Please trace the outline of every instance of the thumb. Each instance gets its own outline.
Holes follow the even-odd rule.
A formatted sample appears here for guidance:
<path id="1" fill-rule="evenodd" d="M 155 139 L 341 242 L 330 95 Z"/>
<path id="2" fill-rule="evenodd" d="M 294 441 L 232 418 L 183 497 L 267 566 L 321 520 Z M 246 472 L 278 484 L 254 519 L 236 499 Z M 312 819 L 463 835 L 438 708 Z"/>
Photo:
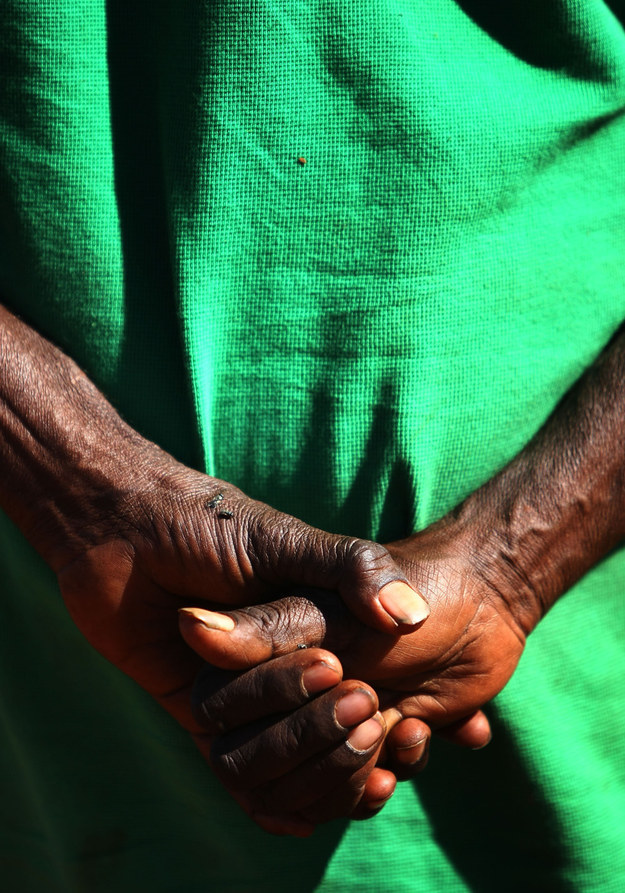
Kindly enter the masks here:
<path id="1" fill-rule="evenodd" d="M 389 636 L 362 624 L 335 595 L 324 590 L 308 590 L 303 594 L 293 594 L 269 603 L 221 613 L 193 607 L 179 609 L 179 625 L 182 636 L 190 647 L 206 661 L 222 669 L 237 670 L 247 669 L 269 660 L 291 653 L 299 648 L 321 647 L 338 656 L 348 677 L 371 680 L 373 670 L 376 680 L 394 678 L 411 665 L 410 640 L 421 635 L 419 631 L 407 636 Z"/>
<path id="2" fill-rule="evenodd" d="M 257 575 L 271 586 L 300 585 L 336 591 L 354 614 L 366 625 L 387 633 L 410 631 L 424 622 L 430 613 L 427 601 L 416 591 L 385 547 L 375 542 L 334 534 L 309 526 L 300 520 L 254 503 L 255 511 L 249 513 L 247 523 L 247 551 Z"/>
<path id="3" fill-rule="evenodd" d="M 180 632 L 187 644 L 204 660 L 219 668 L 230 670 L 244 670 L 302 648 L 319 646 L 327 640 L 327 614 L 343 614 L 350 627 L 363 628 L 350 616 L 338 598 L 319 592 L 319 600 L 333 604 L 333 608 L 324 609 L 304 596 L 289 596 L 268 604 L 258 605 L 222 613 L 196 608 L 183 608 L 178 611 Z"/>

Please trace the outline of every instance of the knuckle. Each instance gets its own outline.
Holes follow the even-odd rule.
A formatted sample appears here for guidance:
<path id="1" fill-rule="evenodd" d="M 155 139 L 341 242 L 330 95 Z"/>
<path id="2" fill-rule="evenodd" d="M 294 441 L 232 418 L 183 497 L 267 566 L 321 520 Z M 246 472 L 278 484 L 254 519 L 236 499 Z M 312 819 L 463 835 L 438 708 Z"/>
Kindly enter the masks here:
<path id="1" fill-rule="evenodd" d="M 317 737 L 321 732 L 316 726 L 313 717 L 309 719 L 307 711 L 296 711 L 276 728 L 278 735 L 276 742 L 276 750 L 283 759 L 291 759 L 301 753 L 306 748 L 311 735 Z"/>
<path id="2" fill-rule="evenodd" d="M 217 735 L 221 733 L 225 730 L 221 717 L 221 712 L 216 702 L 219 698 L 215 698 L 210 701 L 196 701 L 192 700 L 192 712 L 195 720 L 211 735 Z"/>
<path id="3" fill-rule="evenodd" d="M 191 707 L 195 720 L 212 735 L 220 734 L 224 729 L 223 719 L 225 707 L 228 701 L 228 687 L 238 674 L 220 669 L 207 665 L 197 676 L 191 692 Z"/>
<path id="4" fill-rule="evenodd" d="M 284 599 L 285 614 L 291 628 L 298 631 L 306 640 L 306 644 L 321 642 L 325 634 L 326 624 L 324 616 L 318 605 L 309 599 L 301 596 L 291 596 Z"/>
<path id="5" fill-rule="evenodd" d="M 368 576 L 378 571 L 387 565 L 391 559 L 390 555 L 385 547 L 380 544 L 370 541 L 350 538 L 345 546 L 346 562 L 357 577 Z"/>
<path id="6" fill-rule="evenodd" d="M 295 727 L 288 724 L 281 730 L 278 750 L 286 755 L 296 754 L 300 748 L 302 737 L 305 733 L 305 725 L 298 723 Z"/>
<path id="7" fill-rule="evenodd" d="M 248 613 L 256 623 L 260 635 L 271 643 L 273 657 L 293 651 L 298 645 L 310 646 L 323 642 L 326 628 L 324 615 L 312 601 L 302 596 L 289 596 L 276 602 L 249 608 Z"/>
<path id="8" fill-rule="evenodd" d="M 251 606 L 247 610 L 248 617 L 252 619 L 261 635 L 267 639 L 272 640 L 277 636 L 284 635 L 290 625 L 291 621 L 286 610 L 284 610 L 280 602 L 276 602 L 267 604 Z"/>
<path id="9" fill-rule="evenodd" d="M 298 525 L 295 519 L 261 502 L 253 500 L 248 500 L 244 520 L 244 527 L 247 551 L 253 564 L 258 567 L 271 567 L 280 563 L 281 555 L 284 550 L 294 548 L 291 540 Z"/>
<path id="10" fill-rule="evenodd" d="M 220 739 L 216 739 L 211 746 L 210 755 L 210 763 L 215 773 L 225 786 L 234 791 L 245 789 L 246 764 L 243 756 L 239 750 L 224 747 Z"/>

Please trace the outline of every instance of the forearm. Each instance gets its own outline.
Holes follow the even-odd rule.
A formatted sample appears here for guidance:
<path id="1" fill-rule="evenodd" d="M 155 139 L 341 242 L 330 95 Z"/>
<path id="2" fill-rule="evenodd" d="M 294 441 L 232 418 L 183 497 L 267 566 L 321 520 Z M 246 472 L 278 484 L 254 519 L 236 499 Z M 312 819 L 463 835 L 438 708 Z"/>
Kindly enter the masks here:
<path id="1" fill-rule="evenodd" d="M 92 548 L 117 540 L 142 553 L 144 561 L 166 589 L 210 593 L 215 601 L 253 602 L 271 586 L 283 586 L 285 582 L 337 589 L 360 616 L 375 625 L 393 632 L 400 623 L 411 627 L 427 615 L 427 606 L 403 579 L 403 575 L 383 546 L 319 530 L 251 499 L 231 484 L 188 468 L 131 429 L 71 359 L 4 309 L 0 308 L 0 503 L 56 573 Z M 210 575 L 220 582 L 210 589 Z"/>
<path id="2" fill-rule="evenodd" d="M 2 469 L 0 480 L 0 505 L 13 519 L 49 563 L 58 568 L 89 540 L 91 527 L 100 526 L 117 503 L 131 498 L 132 491 L 144 465 L 141 459 L 157 449 L 127 425 L 87 377 L 70 358 L 5 309 L 0 307 L 0 461 Z"/>
<path id="3" fill-rule="evenodd" d="M 490 584 L 501 592 L 525 633 L 529 632 L 562 594 L 623 539 L 625 532 L 625 332 L 622 328 L 599 358 L 570 391 L 540 431 L 512 463 L 464 502 L 445 522 L 468 535 L 476 564 Z"/>

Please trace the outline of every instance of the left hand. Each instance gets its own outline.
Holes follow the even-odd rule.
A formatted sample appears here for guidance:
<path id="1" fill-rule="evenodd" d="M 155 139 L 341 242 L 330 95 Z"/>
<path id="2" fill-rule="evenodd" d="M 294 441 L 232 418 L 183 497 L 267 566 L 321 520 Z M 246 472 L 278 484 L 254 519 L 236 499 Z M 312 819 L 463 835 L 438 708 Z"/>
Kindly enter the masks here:
<path id="1" fill-rule="evenodd" d="M 382 808 L 394 791 L 398 774 L 411 777 L 422 770 L 427 762 L 430 734 L 429 726 L 415 718 L 402 721 L 398 710 L 375 711 L 378 705 L 377 694 L 365 683 L 354 680 L 341 682 L 342 669 L 337 657 L 322 649 L 310 648 L 279 657 L 240 674 L 206 665 L 194 688 L 194 711 L 199 725 L 205 728 L 206 734 L 195 738 L 222 782 L 243 808 L 260 826 L 273 832 L 307 836 L 317 824 L 336 817 L 369 818 Z M 447 737 L 465 746 L 482 747 L 490 738 L 488 722 L 480 712 L 446 731 Z M 383 751 L 389 751 L 394 771 L 384 768 Z"/>
<path id="2" fill-rule="evenodd" d="M 364 815 L 370 814 L 392 795 L 396 778 L 389 772 L 374 768 L 388 727 L 378 709 L 378 696 L 368 684 L 354 680 L 342 681 L 342 666 L 336 657 L 325 650 L 314 648 L 295 651 L 242 673 L 205 666 L 194 688 L 194 712 L 199 725 L 207 731 L 195 739 L 221 781 L 251 818 L 268 831 L 307 836 L 318 822 L 353 813 L 366 791 Z"/>

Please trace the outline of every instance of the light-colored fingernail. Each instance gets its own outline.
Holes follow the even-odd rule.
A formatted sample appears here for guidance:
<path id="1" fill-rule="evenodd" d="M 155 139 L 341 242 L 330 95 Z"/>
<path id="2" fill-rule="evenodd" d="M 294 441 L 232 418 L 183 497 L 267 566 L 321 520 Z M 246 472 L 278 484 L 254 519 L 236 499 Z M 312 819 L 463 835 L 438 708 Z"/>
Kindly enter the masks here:
<path id="1" fill-rule="evenodd" d="M 350 749 L 357 752 L 364 752 L 368 750 L 381 739 L 384 730 L 382 724 L 378 719 L 374 717 L 359 725 L 349 733 L 346 743 Z"/>
<path id="2" fill-rule="evenodd" d="M 472 750 L 477 751 L 481 750 L 486 747 L 491 743 L 492 739 L 492 732 L 491 732 L 487 741 L 483 744 L 476 747 L 472 748 Z"/>
<path id="3" fill-rule="evenodd" d="M 396 707 L 390 707 L 381 711 L 384 721 L 386 725 L 387 733 L 391 731 L 396 725 L 404 719 L 402 714 Z"/>
<path id="4" fill-rule="evenodd" d="M 421 760 L 425 753 L 427 743 L 427 737 L 407 747 L 397 747 L 395 750 L 395 755 L 398 762 L 407 765 L 413 765 Z"/>
<path id="5" fill-rule="evenodd" d="M 338 671 L 322 661 L 313 664 L 304 671 L 302 675 L 302 685 L 306 696 L 312 695 L 325 690 L 337 684 L 341 680 Z"/>
<path id="6" fill-rule="evenodd" d="M 397 580 L 384 585 L 379 593 L 379 601 L 390 616 L 399 624 L 415 625 L 425 620 L 430 615 L 430 608 L 423 597 L 405 582 Z"/>
<path id="7" fill-rule="evenodd" d="M 362 690 L 357 690 L 349 693 L 340 698 L 335 707 L 335 717 L 337 722 L 345 728 L 349 728 L 371 716 L 375 711 L 375 703 L 372 696 L 366 691 Z"/>
<path id="8" fill-rule="evenodd" d="M 230 616 L 219 613 L 197 608 L 183 608 L 178 610 L 183 616 L 187 616 L 211 630 L 215 630 L 227 632 L 234 630 L 236 623 Z"/>

